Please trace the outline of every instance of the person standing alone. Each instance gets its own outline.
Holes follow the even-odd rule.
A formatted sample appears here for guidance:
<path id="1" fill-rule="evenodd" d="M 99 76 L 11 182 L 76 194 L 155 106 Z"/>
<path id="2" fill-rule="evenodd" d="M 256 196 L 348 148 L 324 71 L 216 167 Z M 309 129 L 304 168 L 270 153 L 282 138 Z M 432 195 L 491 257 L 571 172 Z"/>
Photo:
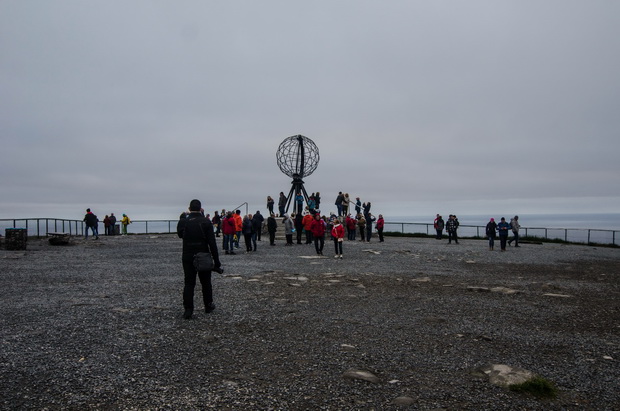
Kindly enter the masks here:
<path id="1" fill-rule="evenodd" d="M 205 312 L 209 313 L 215 309 L 213 301 L 212 291 L 211 274 L 212 270 L 204 271 L 198 271 L 194 264 L 194 258 L 197 253 L 210 253 L 213 260 L 213 270 L 221 273 L 221 265 L 214 233 L 212 223 L 201 214 L 201 202 L 195 199 L 190 202 L 189 209 L 189 213 L 182 213 L 177 226 L 177 233 L 179 237 L 183 239 L 182 264 L 184 273 L 183 304 L 185 309 L 183 318 L 187 319 L 191 319 L 194 309 L 194 291 L 196 284 L 196 275 L 199 278 L 202 286 L 203 300 L 205 307 Z"/>
<path id="2" fill-rule="evenodd" d="M 449 243 L 450 245 L 453 239 L 457 245 L 458 244 L 458 237 L 457 232 L 459 224 L 459 223 L 455 215 L 450 215 L 445 227 L 448 234 Z"/>

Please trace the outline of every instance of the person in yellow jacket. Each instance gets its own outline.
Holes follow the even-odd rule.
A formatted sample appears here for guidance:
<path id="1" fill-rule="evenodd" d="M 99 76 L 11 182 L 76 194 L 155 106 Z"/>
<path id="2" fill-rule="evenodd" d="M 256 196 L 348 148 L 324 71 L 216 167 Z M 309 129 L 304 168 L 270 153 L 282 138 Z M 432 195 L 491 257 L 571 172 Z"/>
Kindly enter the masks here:
<path id="1" fill-rule="evenodd" d="M 127 228 L 128 224 L 131 224 L 131 221 L 129 217 L 125 214 L 124 213 L 121 221 L 122 225 L 122 235 L 127 235 Z"/>

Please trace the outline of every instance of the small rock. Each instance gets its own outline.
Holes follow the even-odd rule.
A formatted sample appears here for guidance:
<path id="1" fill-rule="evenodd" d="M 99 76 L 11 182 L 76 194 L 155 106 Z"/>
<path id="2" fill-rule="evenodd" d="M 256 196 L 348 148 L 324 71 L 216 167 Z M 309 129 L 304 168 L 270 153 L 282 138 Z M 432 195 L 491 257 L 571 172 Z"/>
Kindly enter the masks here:
<path id="1" fill-rule="evenodd" d="M 489 364 L 473 371 L 473 374 L 478 375 L 486 375 L 489 379 L 490 383 L 498 386 L 507 387 L 514 384 L 520 384 L 536 376 L 532 372 L 524 369 L 501 364 Z"/>
<path id="2" fill-rule="evenodd" d="M 486 287 L 470 286 L 468 286 L 467 289 L 468 291 L 483 292 L 489 292 L 491 291 L 490 288 Z"/>
<path id="3" fill-rule="evenodd" d="M 379 383 L 380 379 L 375 375 L 367 371 L 359 370 L 349 370 L 344 373 L 342 377 L 349 379 L 355 379 L 362 380 L 373 383 Z"/>
<path id="4" fill-rule="evenodd" d="M 429 282 L 431 281 L 430 277 L 420 277 L 422 278 L 417 278 L 411 280 L 414 282 Z"/>
<path id="5" fill-rule="evenodd" d="M 490 289 L 492 293 L 493 292 L 496 292 L 505 294 L 510 295 L 519 293 L 519 291 L 505 287 L 494 287 Z"/>

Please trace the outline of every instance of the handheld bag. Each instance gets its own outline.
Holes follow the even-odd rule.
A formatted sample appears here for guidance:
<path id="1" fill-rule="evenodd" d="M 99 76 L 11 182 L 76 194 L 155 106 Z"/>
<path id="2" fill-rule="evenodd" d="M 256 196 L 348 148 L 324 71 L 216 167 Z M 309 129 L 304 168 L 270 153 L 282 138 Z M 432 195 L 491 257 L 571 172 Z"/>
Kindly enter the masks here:
<path id="1" fill-rule="evenodd" d="M 196 254 L 195 253 L 193 263 L 195 268 L 197 272 L 209 271 L 213 270 L 214 266 L 213 258 L 210 253 L 204 252 L 200 252 Z"/>

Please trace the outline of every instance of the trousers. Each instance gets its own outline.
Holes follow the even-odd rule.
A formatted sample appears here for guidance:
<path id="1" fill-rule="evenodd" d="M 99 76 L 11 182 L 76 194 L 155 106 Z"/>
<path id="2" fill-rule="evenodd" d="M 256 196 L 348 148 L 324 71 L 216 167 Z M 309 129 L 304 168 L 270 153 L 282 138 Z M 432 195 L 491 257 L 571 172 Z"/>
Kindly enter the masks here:
<path id="1" fill-rule="evenodd" d="M 185 310 L 194 310 L 194 292 L 196 284 L 196 279 L 197 275 L 200 280 L 202 287 L 203 301 L 206 309 L 213 302 L 211 276 L 211 271 L 197 272 L 193 264 L 193 254 L 184 254 L 182 258 L 182 262 L 184 273 L 183 303 Z"/>

